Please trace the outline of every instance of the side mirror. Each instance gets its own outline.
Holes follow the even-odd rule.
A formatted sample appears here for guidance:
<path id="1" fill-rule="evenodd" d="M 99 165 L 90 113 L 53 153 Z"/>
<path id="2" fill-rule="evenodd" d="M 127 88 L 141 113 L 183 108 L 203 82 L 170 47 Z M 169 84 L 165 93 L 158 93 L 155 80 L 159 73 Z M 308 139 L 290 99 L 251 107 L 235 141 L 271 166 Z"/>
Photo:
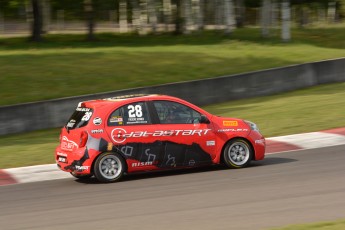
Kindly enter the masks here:
<path id="1" fill-rule="evenodd" d="M 204 115 L 202 114 L 199 121 L 201 124 L 209 124 L 210 122 L 208 118 Z"/>

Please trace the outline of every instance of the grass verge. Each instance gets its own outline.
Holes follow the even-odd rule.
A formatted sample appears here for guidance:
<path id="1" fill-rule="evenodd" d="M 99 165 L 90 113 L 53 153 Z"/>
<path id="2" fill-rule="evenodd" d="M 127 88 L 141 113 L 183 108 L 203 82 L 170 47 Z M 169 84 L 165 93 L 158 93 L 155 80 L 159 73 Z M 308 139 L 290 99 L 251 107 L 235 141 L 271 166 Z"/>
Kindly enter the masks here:
<path id="1" fill-rule="evenodd" d="M 344 108 L 345 102 L 345 83 L 338 83 L 336 84 L 331 84 L 318 86 L 282 94 L 257 98 L 241 100 L 207 106 L 204 109 L 218 115 L 230 117 L 236 117 L 252 121 L 258 124 L 261 131 L 267 137 L 316 131 L 345 126 Z"/>
<path id="2" fill-rule="evenodd" d="M 210 32 L 186 36 L 160 35 L 139 36 L 135 35 L 97 34 L 98 41 L 92 43 L 84 41 L 85 35 L 47 35 L 44 44 L 28 43 L 26 38 L 0 38 L 0 106 L 19 103 L 101 92 L 173 82 L 200 79 L 302 63 L 327 59 L 345 57 L 345 35 L 342 28 L 335 28 L 293 29 L 292 34 L 292 42 L 283 44 L 277 36 L 266 39 L 260 38 L 260 30 L 256 28 L 237 29 L 229 38 L 220 33 Z"/>
<path id="3" fill-rule="evenodd" d="M 329 222 L 324 222 L 309 224 L 305 224 L 293 225 L 280 228 L 275 228 L 271 230 L 341 230 L 345 229 L 345 220 L 337 220 L 339 221 Z"/>
<path id="4" fill-rule="evenodd" d="M 262 132 L 266 137 L 316 131 L 345 126 L 344 110 L 345 98 L 345 83 L 332 84 L 319 86 L 278 95 L 242 100 L 207 106 L 204 108 L 213 114 L 232 117 L 237 117 L 253 121 L 258 124 Z M 41 164 L 54 163 L 54 149 L 58 145 L 59 129 L 53 129 L 14 135 L 4 136 L 0 137 L 0 168 L 7 168 Z"/>

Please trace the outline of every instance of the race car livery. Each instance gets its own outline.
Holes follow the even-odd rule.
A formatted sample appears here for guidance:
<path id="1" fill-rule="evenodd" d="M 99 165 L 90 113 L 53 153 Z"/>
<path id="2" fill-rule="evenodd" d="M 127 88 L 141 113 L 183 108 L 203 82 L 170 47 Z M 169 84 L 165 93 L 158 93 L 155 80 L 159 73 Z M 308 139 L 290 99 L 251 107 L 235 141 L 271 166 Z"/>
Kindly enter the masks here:
<path id="1" fill-rule="evenodd" d="M 231 168 L 241 168 L 246 166 L 253 160 L 263 160 L 265 153 L 265 140 L 254 123 L 235 118 L 226 118 L 213 115 L 190 103 L 178 98 L 164 95 L 130 95 L 118 97 L 80 102 L 75 111 L 61 131 L 60 138 L 60 145 L 56 148 L 55 157 L 58 167 L 62 170 L 70 173 L 77 178 L 86 178 L 94 176 L 101 182 L 111 182 L 118 181 L 124 174 L 128 173 L 158 170 L 185 168 L 216 164 L 224 164 Z"/>

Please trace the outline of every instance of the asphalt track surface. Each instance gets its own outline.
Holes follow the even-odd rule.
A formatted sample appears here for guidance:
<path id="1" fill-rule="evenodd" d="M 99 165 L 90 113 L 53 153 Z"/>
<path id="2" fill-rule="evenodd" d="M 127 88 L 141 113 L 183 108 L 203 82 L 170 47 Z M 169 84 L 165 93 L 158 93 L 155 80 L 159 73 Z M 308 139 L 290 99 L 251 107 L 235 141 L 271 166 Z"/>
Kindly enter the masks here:
<path id="1" fill-rule="evenodd" d="M 339 146 L 282 153 L 267 156 L 264 161 L 254 163 L 251 167 L 237 170 L 229 170 L 222 167 L 216 167 L 168 172 L 126 176 L 122 182 L 110 184 L 101 184 L 92 179 L 85 182 L 73 179 L 74 178 L 40 182 L 19 184 L 0 187 L 0 229 L 163 229 L 264 229 L 298 223 L 334 220 L 345 217 L 345 145 Z"/>

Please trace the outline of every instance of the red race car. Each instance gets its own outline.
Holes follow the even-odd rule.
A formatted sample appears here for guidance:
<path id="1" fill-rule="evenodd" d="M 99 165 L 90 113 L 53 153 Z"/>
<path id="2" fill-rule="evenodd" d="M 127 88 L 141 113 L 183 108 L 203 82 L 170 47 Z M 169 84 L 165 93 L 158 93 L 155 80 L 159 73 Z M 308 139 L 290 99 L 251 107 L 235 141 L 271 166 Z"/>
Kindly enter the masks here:
<path id="1" fill-rule="evenodd" d="M 254 123 L 234 118 L 226 118 L 213 115 L 190 103 L 175 97 L 160 95 L 129 95 L 119 97 L 81 102 L 63 128 L 60 135 L 60 145 L 56 148 L 55 157 L 58 167 L 62 170 L 70 173 L 77 178 L 86 178 L 94 176 L 101 182 L 111 182 L 118 181 L 125 173 L 195 167 L 199 166 L 223 163 L 231 168 L 241 168 L 246 166 L 253 160 L 263 160 L 265 153 L 265 140 Z"/>

